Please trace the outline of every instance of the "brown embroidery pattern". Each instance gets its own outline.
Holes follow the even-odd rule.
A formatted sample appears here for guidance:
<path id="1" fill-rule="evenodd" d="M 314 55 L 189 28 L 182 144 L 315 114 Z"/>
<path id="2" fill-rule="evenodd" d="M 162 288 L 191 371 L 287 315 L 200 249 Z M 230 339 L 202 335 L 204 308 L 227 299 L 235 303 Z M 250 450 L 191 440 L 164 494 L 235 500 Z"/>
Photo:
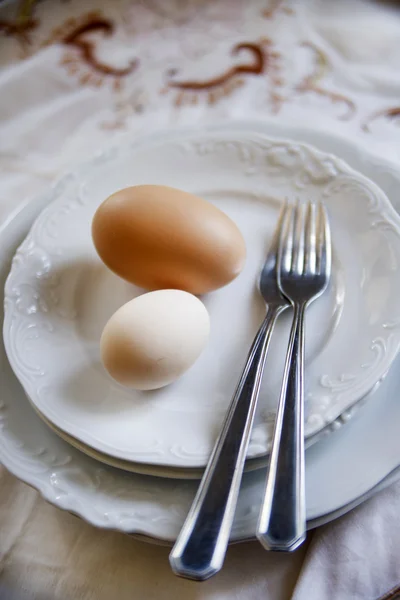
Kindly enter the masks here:
<path id="1" fill-rule="evenodd" d="M 389 108 L 383 110 L 379 110 L 368 117 L 361 126 L 365 132 L 370 132 L 370 124 L 380 118 L 384 118 L 397 124 L 400 124 L 400 106 Z"/>
<path id="2" fill-rule="evenodd" d="M 323 87 L 320 83 L 328 72 L 330 68 L 329 62 L 325 54 L 313 44 L 309 42 L 303 42 L 302 46 L 310 48 L 314 54 L 314 61 L 315 65 L 313 70 L 310 74 L 306 76 L 300 84 L 296 86 L 296 90 L 301 93 L 311 92 L 327 98 L 333 103 L 340 103 L 346 105 L 346 110 L 339 118 L 342 120 L 348 120 L 356 113 L 356 107 L 353 101 L 349 98 L 339 93 L 333 92 Z"/>
<path id="3" fill-rule="evenodd" d="M 0 32 L 3 32 L 6 36 L 13 37 L 16 39 L 24 50 L 31 42 L 31 32 L 38 27 L 39 21 L 33 18 L 33 15 L 35 0 L 22 0 L 19 4 L 15 20 L 11 21 L 11 20 L 0 19 Z"/>
<path id="4" fill-rule="evenodd" d="M 273 19 L 276 13 L 280 10 L 287 14 L 293 14 L 293 9 L 284 5 L 285 0 L 270 0 L 268 7 L 262 11 L 263 16 L 267 19 Z"/>
<path id="5" fill-rule="evenodd" d="M 94 42 L 85 40 L 84 35 L 89 32 L 98 31 L 102 32 L 107 36 L 111 36 L 114 30 L 114 26 L 111 21 L 98 18 L 78 27 L 70 34 L 64 38 L 63 43 L 67 45 L 76 47 L 80 52 L 82 57 L 88 65 L 93 67 L 96 71 L 105 75 L 122 76 L 130 74 L 137 65 L 137 60 L 131 61 L 127 67 L 119 69 L 111 66 L 99 61 L 96 57 L 95 52 L 95 46 Z"/>
<path id="6" fill-rule="evenodd" d="M 126 128 L 126 122 L 128 118 L 135 114 L 141 114 L 145 109 L 145 107 L 148 102 L 148 98 L 146 92 L 142 89 L 139 88 L 129 95 L 129 98 L 119 98 L 117 97 L 114 106 L 114 114 L 111 120 L 102 121 L 100 124 L 100 128 L 108 131 L 121 130 Z"/>
<path id="7" fill-rule="evenodd" d="M 222 98 L 229 95 L 237 88 L 244 84 L 244 76 L 251 75 L 259 76 L 268 72 L 271 76 L 271 81 L 274 87 L 279 87 L 282 83 L 278 75 L 280 55 L 271 50 L 271 40 L 264 39 L 259 42 L 245 42 L 237 44 L 231 49 L 231 55 L 236 56 L 246 51 L 249 56 L 249 59 L 231 67 L 220 75 L 209 79 L 200 81 L 194 80 L 177 80 L 169 79 L 167 88 L 162 89 L 162 93 L 168 92 L 168 88 L 176 90 L 175 105 L 179 106 L 185 104 L 195 104 L 204 93 L 208 103 L 213 104 Z M 271 95 L 271 99 L 275 104 L 278 96 L 274 91 Z M 170 72 L 170 78 L 175 74 Z"/>
<path id="8" fill-rule="evenodd" d="M 125 77 L 130 74 L 137 68 L 139 63 L 138 59 L 130 60 L 126 67 L 118 68 L 99 60 L 96 54 L 96 42 L 88 38 L 88 34 L 98 33 L 103 37 L 111 37 L 115 31 L 115 24 L 97 11 L 89 13 L 79 20 L 72 18 L 68 19 L 63 25 L 55 30 L 46 44 L 57 43 L 65 44 L 70 50 L 64 54 L 61 62 L 66 67 L 69 74 L 79 76 L 80 83 L 98 87 L 107 79 L 112 81 L 114 89 L 119 89 L 121 85 L 121 78 Z M 82 73 L 82 64 L 86 68 Z"/>
<path id="9" fill-rule="evenodd" d="M 216 88 L 227 83 L 236 75 L 241 73 L 256 74 L 258 75 L 264 71 L 266 61 L 263 53 L 258 45 L 250 43 L 242 43 L 235 46 L 232 51 L 233 56 L 237 55 L 243 49 L 249 50 L 252 56 L 252 60 L 247 63 L 238 65 L 231 68 L 228 71 L 221 75 L 212 79 L 200 82 L 194 81 L 170 82 L 170 86 L 183 90 L 193 90 L 193 91 Z"/>

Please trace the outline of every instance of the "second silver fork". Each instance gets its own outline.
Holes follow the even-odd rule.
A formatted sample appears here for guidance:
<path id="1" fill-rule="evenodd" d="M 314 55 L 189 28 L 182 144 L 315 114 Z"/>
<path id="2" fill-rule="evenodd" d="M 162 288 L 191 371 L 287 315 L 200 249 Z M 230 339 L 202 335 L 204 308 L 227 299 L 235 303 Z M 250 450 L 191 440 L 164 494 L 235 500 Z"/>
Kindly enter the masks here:
<path id="1" fill-rule="evenodd" d="M 306 207 L 297 205 L 286 212 L 278 264 L 278 276 L 280 289 L 293 306 L 294 314 L 276 420 L 266 488 L 256 534 L 258 539 L 266 549 L 278 551 L 293 551 L 304 541 L 306 534 L 305 492 L 304 469 L 304 349 L 305 339 L 304 320 L 307 306 L 324 292 L 329 282 L 331 269 L 331 245 L 329 224 L 324 206 L 309 203 Z"/>

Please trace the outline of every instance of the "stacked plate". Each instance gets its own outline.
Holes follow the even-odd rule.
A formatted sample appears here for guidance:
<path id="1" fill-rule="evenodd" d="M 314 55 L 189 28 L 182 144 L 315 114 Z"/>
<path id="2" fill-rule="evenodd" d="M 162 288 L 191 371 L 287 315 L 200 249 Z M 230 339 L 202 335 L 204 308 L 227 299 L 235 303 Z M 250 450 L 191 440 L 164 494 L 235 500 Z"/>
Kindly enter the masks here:
<path id="1" fill-rule="evenodd" d="M 284 197 L 324 201 L 330 213 L 333 244 L 333 275 L 328 293 L 308 311 L 306 368 L 307 512 L 310 526 L 331 520 L 395 477 L 400 463 L 400 407 L 394 392 L 400 382 L 400 365 L 393 367 L 384 383 L 380 384 L 394 362 L 400 346 L 399 264 L 400 260 L 400 219 L 392 205 L 400 174 L 393 167 L 360 151 L 350 143 L 320 133 L 271 125 L 246 123 L 156 135 L 103 153 L 64 178 L 46 196 L 21 208 L 2 228 L 0 236 L 2 287 L 5 281 L 4 345 L 1 349 L 2 386 L 0 459 L 15 475 L 39 489 L 47 499 L 62 508 L 71 510 L 94 524 L 167 541 L 174 540 L 182 524 L 233 393 L 252 340 L 266 310 L 255 285 Z M 108 271 L 96 254 L 90 236 L 91 221 L 97 206 L 109 195 L 122 187 L 146 183 L 169 185 L 202 196 L 223 210 L 237 223 L 246 241 L 248 258 L 244 271 L 233 283 L 203 299 L 211 316 L 212 332 L 209 345 L 195 366 L 177 383 L 152 393 L 127 390 L 111 380 L 100 365 L 99 336 L 110 315 L 120 306 L 142 292 Z M 278 323 L 267 364 L 236 517 L 231 539 L 237 540 L 253 538 L 261 497 L 291 316 Z"/>

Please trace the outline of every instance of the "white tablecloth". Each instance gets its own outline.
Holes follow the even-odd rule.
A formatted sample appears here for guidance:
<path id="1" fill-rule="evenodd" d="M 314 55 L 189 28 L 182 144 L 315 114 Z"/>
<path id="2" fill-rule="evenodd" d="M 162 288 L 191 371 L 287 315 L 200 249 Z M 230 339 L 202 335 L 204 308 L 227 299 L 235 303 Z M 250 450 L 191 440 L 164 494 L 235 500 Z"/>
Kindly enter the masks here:
<path id="1" fill-rule="evenodd" d="M 4 1 L 0 3 L 0 216 L 1 220 L 20 202 L 46 188 L 62 172 L 103 146 L 123 135 L 133 135 L 162 127 L 239 118 L 274 118 L 289 122 L 304 123 L 347 135 L 395 161 L 400 161 L 400 134 L 395 120 L 400 118 L 400 7 L 394 2 L 290 0 L 135 0 Z M 188 599 L 332 600 L 375 599 L 400 582 L 400 485 L 393 486 L 347 516 L 310 534 L 308 543 L 292 555 L 266 554 L 256 543 L 230 547 L 224 570 L 212 580 L 201 584 L 179 580 L 169 572 L 168 549 L 146 545 L 116 533 L 100 531 L 46 504 L 34 490 L 19 482 L 3 469 L 0 473 L 0 600 L 17 600 Z"/>

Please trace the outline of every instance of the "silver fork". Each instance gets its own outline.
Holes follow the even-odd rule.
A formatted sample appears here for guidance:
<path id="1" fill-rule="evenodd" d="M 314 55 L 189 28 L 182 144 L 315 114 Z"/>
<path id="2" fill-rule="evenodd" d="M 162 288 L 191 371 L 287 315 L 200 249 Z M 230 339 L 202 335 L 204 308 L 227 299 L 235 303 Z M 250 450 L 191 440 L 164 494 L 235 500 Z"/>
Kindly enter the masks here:
<path id="1" fill-rule="evenodd" d="M 277 280 L 277 264 L 281 230 L 287 208 L 286 203 L 280 216 L 269 253 L 261 273 L 259 287 L 267 306 L 267 314 L 253 342 L 245 366 L 229 408 L 222 430 L 215 445 L 195 498 L 182 529 L 170 555 L 170 564 L 176 575 L 196 580 L 205 580 L 219 571 L 222 567 L 233 521 L 246 455 L 269 344 L 276 319 L 290 304 L 280 293 Z"/>
<path id="2" fill-rule="evenodd" d="M 304 349 L 305 339 L 304 320 L 306 308 L 324 292 L 329 282 L 331 270 L 331 245 L 329 224 L 325 208 L 322 204 L 317 205 L 309 203 L 306 207 L 297 205 L 287 210 L 282 231 L 281 247 L 278 264 L 278 280 L 281 291 L 290 301 L 294 309 L 293 320 L 276 420 L 266 488 L 257 529 L 257 537 L 266 549 L 278 551 L 293 551 L 304 541 L 306 534 L 304 465 Z"/>

